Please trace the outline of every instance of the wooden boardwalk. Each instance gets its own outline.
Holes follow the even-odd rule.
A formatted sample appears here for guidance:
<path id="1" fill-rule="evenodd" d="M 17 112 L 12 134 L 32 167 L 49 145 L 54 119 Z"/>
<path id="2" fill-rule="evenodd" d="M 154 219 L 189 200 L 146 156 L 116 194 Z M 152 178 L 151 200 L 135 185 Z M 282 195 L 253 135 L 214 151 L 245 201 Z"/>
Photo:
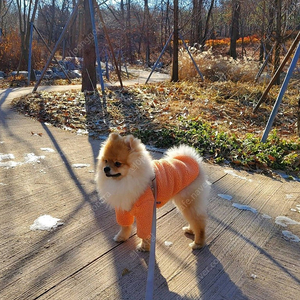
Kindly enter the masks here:
<path id="1" fill-rule="evenodd" d="M 10 110 L 8 103 L 10 96 L 2 94 L 0 101 L 0 154 L 13 154 L 0 162 L 0 299 L 135 299 L 144 299 L 146 286 L 147 269 L 149 254 L 137 252 L 135 248 L 138 242 L 135 231 L 127 243 L 117 244 L 111 239 L 118 229 L 113 211 L 106 208 L 97 198 L 94 180 L 94 165 L 100 142 L 33 121 Z M 213 184 L 209 200 L 209 216 L 207 228 L 207 244 L 201 251 L 193 251 L 187 246 L 192 238 L 181 231 L 186 222 L 171 203 L 158 210 L 154 299 L 201 299 L 205 300 L 234 299 L 300 299 L 300 242 L 288 241 L 281 232 L 287 230 L 300 237 L 300 224 L 283 227 L 275 223 L 275 217 L 286 216 L 300 223 L 300 215 L 296 205 L 300 205 L 300 182 L 277 180 L 204 163 L 209 179 Z M 29 227 L 35 219 L 45 214 L 62 219 L 65 224 L 52 231 L 31 231 Z M 257 213 L 233 207 L 233 203 L 247 205 L 257 210 Z M 29 152 L 41 157 L 37 161 L 23 159 Z M 231 201 L 224 199 L 221 194 L 232 196 Z M 4 163 L 15 164 L 13 168 L 4 167 Z M 52 148 L 54 153 L 45 151 L 40 148 Z M 75 164 L 86 164 L 81 168 L 76 168 Z M 171 247 L 164 243 L 171 242 Z M 153 155 L 160 156 L 160 152 Z"/>

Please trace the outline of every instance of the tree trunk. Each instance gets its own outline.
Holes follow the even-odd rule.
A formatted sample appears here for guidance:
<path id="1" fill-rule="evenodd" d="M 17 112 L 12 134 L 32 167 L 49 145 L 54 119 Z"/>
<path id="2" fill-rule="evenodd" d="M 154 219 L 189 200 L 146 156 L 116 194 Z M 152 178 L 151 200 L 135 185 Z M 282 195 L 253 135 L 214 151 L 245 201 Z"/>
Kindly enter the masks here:
<path id="1" fill-rule="evenodd" d="M 203 49 L 205 45 L 205 41 L 206 43 L 209 27 L 209 22 L 212 11 L 214 4 L 214 0 L 211 0 L 211 4 L 208 12 L 206 20 L 204 33 L 203 37 L 201 41 L 201 48 Z"/>
<path id="2" fill-rule="evenodd" d="M 178 75 L 178 37 L 179 39 L 178 30 L 178 0 L 174 0 L 174 25 L 173 44 L 173 55 L 172 74 L 171 80 L 172 82 L 176 82 L 179 80 Z"/>
<path id="3" fill-rule="evenodd" d="M 232 58 L 236 59 L 237 58 L 236 45 L 236 41 L 238 40 L 239 36 L 239 30 L 240 10 L 240 1 L 236 0 L 233 0 L 232 3 L 232 21 L 231 32 L 230 45 L 229 54 Z"/>
<path id="4" fill-rule="evenodd" d="M 276 38 L 274 54 L 274 62 L 273 75 L 276 72 L 280 64 L 280 60 L 281 42 L 281 14 L 282 0 L 275 0 L 276 20 Z M 278 76 L 276 80 L 275 84 L 279 85 L 280 83 L 280 76 Z"/>
<path id="5" fill-rule="evenodd" d="M 19 60 L 18 72 L 22 67 L 22 69 L 26 69 L 28 65 L 29 45 L 30 31 L 30 27 L 29 22 L 34 22 L 37 10 L 38 0 L 33 1 L 33 0 L 29 1 L 27 5 L 27 10 L 26 12 L 26 7 L 22 6 L 21 0 L 17 0 L 17 4 L 19 19 L 19 26 L 21 41 L 21 56 Z"/>
<path id="6" fill-rule="evenodd" d="M 93 35 L 91 18 L 89 4 L 89 0 L 84 0 L 84 27 L 83 31 L 84 33 L 83 37 L 83 41 L 85 41 L 83 49 L 83 57 L 82 80 L 82 91 L 95 91 L 97 82 L 96 71 L 96 58 L 95 45 Z"/>
<path id="7" fill-rule="evenodd" d="M 127 49 L 127 57 L 129 58 L 129 62 L 132 63 L 133 63 L 134 59 L 132 48 L 132 36 L 131 19 L 131 0 L 127 0 L 127 14 L 126 31 Z M 148 28 L 147 29 L 148 31 Z"/>
<path id="8" fill-rule="evenodd" d="M 150 67 L 150 45 L 149 28 L 149 11 L 148 0 L 144 0 L 144 21 L 146 32 L 146 41 L 145 46 L 146 50 L 145 52 L 146 62 L 146 66 Z"/>
<path id="9" fill-rule="evenodd" d="M 191 29 L 191 33 L 190 44 L 192 45 L 196 43 L 201 43 L 202 27 L 202 14 L 203 0 L 193 0 L 192 18 Z"/>

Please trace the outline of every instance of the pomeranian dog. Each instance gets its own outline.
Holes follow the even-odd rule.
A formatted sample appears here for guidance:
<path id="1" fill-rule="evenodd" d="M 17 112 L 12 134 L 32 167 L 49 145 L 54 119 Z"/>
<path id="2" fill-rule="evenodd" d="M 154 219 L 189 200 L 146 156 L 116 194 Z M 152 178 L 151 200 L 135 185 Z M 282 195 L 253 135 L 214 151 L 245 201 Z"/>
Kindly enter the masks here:
<path id="1" fill-rule="evenodd" d="M 117 133 L 111 133 L 108 138 L 102 145 L 99 152 L 96 174 L 96 184 L 98 193 L 103 202 L 115 209 L 117 223 L 122 227 L 114 238 L 116 242 L 124 242 L 131 236 L 132 225 L 136 218 L 137 236 L 142 239 L 137 249 L 141 251 L 150 251 L 151 228 L 154 200 L 153 185 L 155 181 L 157 194 L 156 204 L 159 208 L 172 199 L 189 224 L 182 229 L 187 233 L 194 234 L 194 241 L 188 245 L 193 249 L 198 249 L 204 246 L 205 242 L 206 211 L 207 201 L 210 185 L 207 181 L 201 165 L 202 159 L 193 148 L 183 145 L 169 149 L 161 160 L 152 160 L 151 156 L 139 139 L 130 135 L 122 137 Z"/>

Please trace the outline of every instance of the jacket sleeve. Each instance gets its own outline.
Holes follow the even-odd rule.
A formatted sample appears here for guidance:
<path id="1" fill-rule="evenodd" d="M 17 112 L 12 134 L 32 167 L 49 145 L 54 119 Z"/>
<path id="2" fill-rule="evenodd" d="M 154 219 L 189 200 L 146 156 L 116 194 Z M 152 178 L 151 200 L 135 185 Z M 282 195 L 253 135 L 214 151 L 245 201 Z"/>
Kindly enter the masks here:
<path id="1" fill-rule="evenodd" d="M 137 236 L 143 239 L 150 239 L 151 237 L 152 217 L 153 213 L 154 197 L 152 191 L 149 186 L 142 196 L 143 198 L 135 204 L 135 208 L 134 206 L 135 211 L 137 230 Z"/>
<path id="2" fill-rule="evenodd" d="M 134 221 L 134 217 L 132 213 L 129 211 L 119 210 L 117 209 L 115 210 L 117 223 L 122 226 L 128 226 L 132 225 Z"/>

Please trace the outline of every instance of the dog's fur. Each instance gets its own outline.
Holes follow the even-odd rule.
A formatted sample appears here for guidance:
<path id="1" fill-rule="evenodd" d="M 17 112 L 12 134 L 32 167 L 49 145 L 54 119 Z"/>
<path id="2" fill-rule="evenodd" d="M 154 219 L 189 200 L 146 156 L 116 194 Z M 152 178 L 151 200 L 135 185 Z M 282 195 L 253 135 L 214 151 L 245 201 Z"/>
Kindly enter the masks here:
<path id="1" fill-rule="evenodd" d="M 151 156 L 139 139 L 135 138 L 131 135 L 123 137 L 116 133 L 111 133 L 109 137 L 102 145 L 99 153 L 96 174 L 96 182 L 97 188 L 100 198 L 112 208 L 121 210 L 130 211 L 133 205 L 144 192 L 155 175 Z M 193 148 L 183 145 L 178 147 L 174 147 L 168 150 L 163 158 L 175 158 L 179 156 L 188 156 L 194 159 L 199 166 L 199 173 L 196 179 L 188 186 L 175 195 L 172 199 L 190 225 L 183 228 L 184 231 L 194 235 L 194 242 L 189 245 L 194 249 L 200 248 L 205 244 L 206 208 L 209 189 L 209 184 L 206 179 L 201 163 L 202 159 Z M 118 242 L 127 240 L 131 233 L 131 226 L 123 226 L 119 232 L 113 239 Z M 140 250 L 149 251 L 150 243 L 148 239 L 142 241 L 138 248 Z"/>

